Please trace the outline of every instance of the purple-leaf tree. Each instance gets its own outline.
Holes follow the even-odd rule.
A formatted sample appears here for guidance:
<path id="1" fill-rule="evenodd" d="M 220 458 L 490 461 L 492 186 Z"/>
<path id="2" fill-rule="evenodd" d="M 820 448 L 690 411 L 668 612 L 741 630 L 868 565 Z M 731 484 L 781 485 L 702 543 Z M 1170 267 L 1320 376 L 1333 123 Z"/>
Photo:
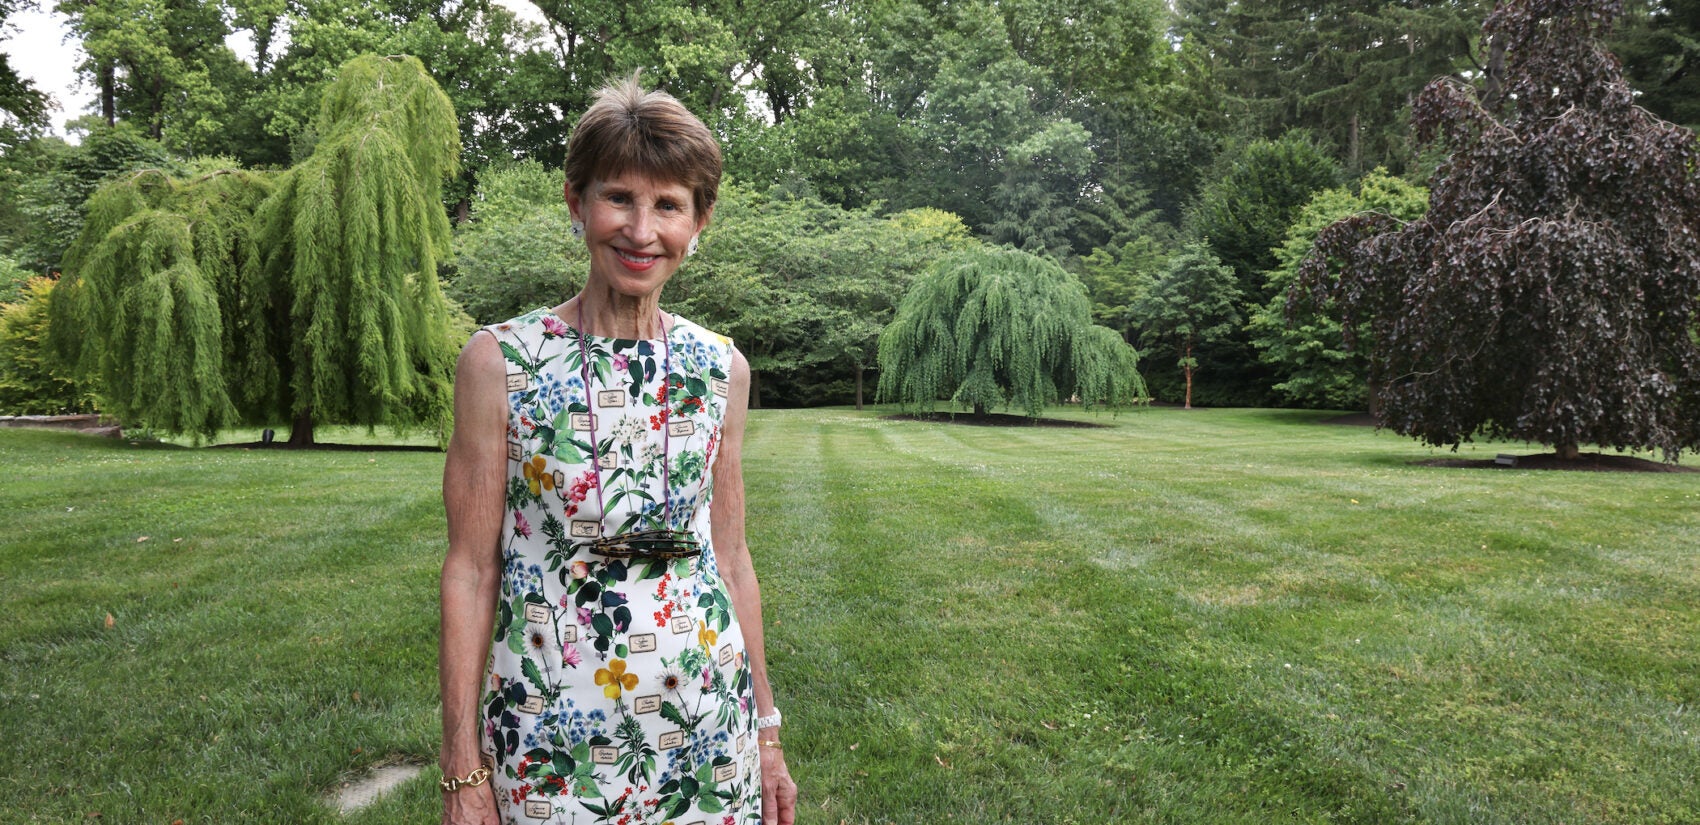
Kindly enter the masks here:
<path id="1" fill-rule="evenodd" d="M 1410 224 L 1372 213 L 1346 219 L 1321 232 L 1289 301 L 1314 301 L 1337 308 L 1350 345 L 1366 347 L 1382 425 L 1433 445 L 1455 447 L 1479 434 L 1551 445 L 1560 457 L 1575 459 L 1583 443 L 1619 449 L 1660 449 L 1667 461 L 1700 447 L 1700 157 L 1693 132 L 1660 120 L 1637 106 L 1616 58 L 1601 45 L 1622 10 L 1621 0 L 1513 0 L 1498 7 L 1485 23 L 1483 43 L 1488 71 L 1479 86 L 1448 77 L 1429 84 L 1414 103 L 1412 120 L 1420 142 L 1441 141 L 1450 154 L 1432 180 L 1430 210 Z"/>

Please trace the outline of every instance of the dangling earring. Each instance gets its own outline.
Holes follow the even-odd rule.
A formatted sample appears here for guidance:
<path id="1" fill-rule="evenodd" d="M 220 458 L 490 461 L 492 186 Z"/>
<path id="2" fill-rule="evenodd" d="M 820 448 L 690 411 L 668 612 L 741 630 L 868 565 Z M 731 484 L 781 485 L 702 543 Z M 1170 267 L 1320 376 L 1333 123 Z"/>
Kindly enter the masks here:
<path id="1" fill-rule="evenodd" d="M 686 252 L 686 256 L 694 255 L 698 250 L 699 236 L 693 236 L 690 240 Z"/>
<path id="2" fill-rule="evenodd" d="M 585 226 L 583 220 L 573 219 L 570 226 L 571 234 L 576 238 L 583 239 L 585 235 Z"/>

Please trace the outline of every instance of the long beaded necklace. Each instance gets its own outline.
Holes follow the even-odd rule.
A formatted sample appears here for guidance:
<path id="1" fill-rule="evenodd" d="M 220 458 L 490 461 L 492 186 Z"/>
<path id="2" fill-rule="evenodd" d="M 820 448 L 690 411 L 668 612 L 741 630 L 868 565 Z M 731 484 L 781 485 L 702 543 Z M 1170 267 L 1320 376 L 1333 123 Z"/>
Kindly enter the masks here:
<path id="1" fill-rule="evenodd" d="M 702 552 L 701 544 L 692 531 L 673 529 L 669 472 L 671 428 L 670 424 L 671 334 L 658 309 L 658 324 L 662 332 L 663 355 L 661 381 L 658 397 L 662 407 L 661 429 L 663 433 L 662 473 L 663 528 L 622 533 L 612 536 L 605 536 L 606 511 L 602 479 L 602 462 L 596 424 L 595 401 L 591 391 L 590 355 L 586 341 L 588 337 L 581 300 L 577 302 L 578 340 L 581 357 L 581 372 L 589 418 L 591 464 L 596 475 L 595 484 L 598 505 L 597 534 L 592 546 L 595 553 L 617 558 L 654 558 L 669 559 L 695 557 Z"/>

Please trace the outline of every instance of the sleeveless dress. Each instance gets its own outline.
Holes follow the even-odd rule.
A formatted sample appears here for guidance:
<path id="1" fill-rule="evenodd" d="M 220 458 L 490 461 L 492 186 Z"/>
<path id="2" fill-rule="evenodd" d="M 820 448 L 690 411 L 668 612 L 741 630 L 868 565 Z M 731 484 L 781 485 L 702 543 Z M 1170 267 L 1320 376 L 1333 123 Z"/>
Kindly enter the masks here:
<path id="1" fill-rule="evenodd" d="M 503 823 L 558 823 L 759 825 L 761 788 L 753 693 L 741 629 L 714 559 L 710 527 L 711 471 L 726 408 L 732 341 L 675 316 L 662 341 L 581 336 L 546 308 L 491 327 L 505 358 L 509 407 L 507 507 L 501 543 L 503 578 L 482 702 L 484 750 L 494 764 L 493 779 Z M 597 554 L 590 545 L 597 536 L 665 527 L 692 531 L 705 548 L 699 557 L 680 559 L 621 559 Z"/>

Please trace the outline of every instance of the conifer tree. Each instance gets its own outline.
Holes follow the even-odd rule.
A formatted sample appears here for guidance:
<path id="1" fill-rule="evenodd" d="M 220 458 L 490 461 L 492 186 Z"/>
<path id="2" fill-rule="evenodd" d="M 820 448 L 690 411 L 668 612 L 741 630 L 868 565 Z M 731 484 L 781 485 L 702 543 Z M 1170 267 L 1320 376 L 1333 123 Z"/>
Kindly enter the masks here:
<path id="1" fill-rule="evenodd" d="M 397 424 L 446 422 L 454 347 L 448 332 L 449 310 L 437 284 L 436 265 L 449 248 L 449 226 L 441 200 L 443 182 L 457 166 L 458 134 L 452 107 L 415 58 L 365 56 L 348 62 L 323 97 L 316 148 L 304 162 L 279 175 L 223 170 L 182 181 L 158 171 L 134 172 L 95 193 L 83 232 L 65 256 L 65 276 L 54 292 L 53 336 L 59 351 L 96 379 L 108 411 L 163 431 L 207 434 L 240 421 L 265 424 L 292 419 L 291 444 L 312 443 L 314 423 Z"/>
<path id="2" fill-rule="evenodd" d="M 64 275 L 52 294 L 50 337 L 63 358 L 98 388 L 104 412 L 166 432 L 209 435 L 241 418 L 227 391 L 227 316 L 234 301 L 236 255 L 249 228 L 248 218 L 270 185 L 264 175 L 238 171 L 218 172 L 182 182 L 158 170 L 140 170 L 103 187 L 90 198 L 84 230 L 64 255 Z"/>
<path id="3" fill-rule="evenodd" d="M 448 255 L 452 231 L 442 204 L 442 184 L 457 170 L 459 146 L 457 122 L 450 102 L 416 58 L 365 56 L 347 62 L 324 94 L 316 131 L 321 136 L 311 156 L 285 173 L 255 216 L 255 228 L 240 276 L 250 300 L 242 305 L 241 331 L 255 342 L 235 366 L 249 406 L 287 410 L 293 421 L 291 444 L 312 443 L 315 422 L 380 423 L 446 423 L 454 349 L 449 339 L 448 310 L 437 280 L 437 263 Z"/>
<path id="4" fill-rule="evenodd" d="M 1185 382 L 1184 408 L 1191 409 L 1193 379 L 1199 365 L 1198 349 L 1220 342 L 1238 330 L 1241 318 L 1238 308 L 1240 297 L 1233 268 L 1222 263 L 1201 240 L 1188 244 L 1171 259 L 1168 269 L 1133 307 L 1133 313 L 1139 319 L 1143 339 L 1167 342 L 1180 354 L 1177 364 L 1183 371 Z"/>
<path id="5" fill-rule="evenodd" d="M 1076 397 L 1086 406 L 1124 407 L 1140 401 L 1146 390 L 1137 369 L 1137 354 L 1114 331 L 1091 324 L 1091 304 L 1081 283 L 1051 260 L 1018 250 L 981 245 L 945 256 L 916 280 L 879 338 L 880 398 L 928 411 L 942 398 L 971 409 L 980 417 L 993 407 L 1014 406 L 1033 418 L 1061 399 Z"/>

